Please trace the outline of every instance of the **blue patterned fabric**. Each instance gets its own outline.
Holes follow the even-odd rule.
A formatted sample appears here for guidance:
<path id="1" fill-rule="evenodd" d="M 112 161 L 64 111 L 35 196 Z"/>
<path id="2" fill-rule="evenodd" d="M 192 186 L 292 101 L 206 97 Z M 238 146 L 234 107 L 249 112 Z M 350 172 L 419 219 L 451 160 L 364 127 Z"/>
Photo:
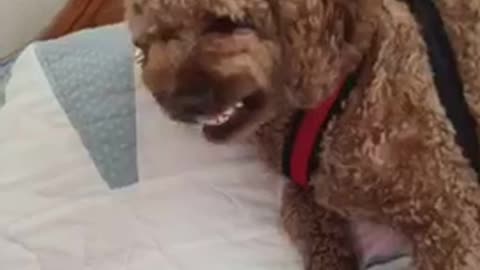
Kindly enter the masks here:
<path id="1" fill-rule="evenodd" d="M 127 30 L 122 24 L 78 33 L 56 40 L 40 43 L 36 47 L 36 53 L 57 98 L 72 124 L 77 131 L 94 162 L 99 172 L 111 188 L 120 188 L 138 182 L 136 140 L 135 105 L 132 66 L 133 49 L 130 44 Z"/>

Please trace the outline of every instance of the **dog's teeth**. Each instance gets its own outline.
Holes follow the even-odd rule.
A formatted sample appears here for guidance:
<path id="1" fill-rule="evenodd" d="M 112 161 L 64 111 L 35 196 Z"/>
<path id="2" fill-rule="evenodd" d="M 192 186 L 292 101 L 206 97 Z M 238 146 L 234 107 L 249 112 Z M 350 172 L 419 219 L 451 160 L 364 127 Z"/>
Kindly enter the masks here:
<path id="1" fill-rule="evenodd" d="M 206 125 L 217 125 L 218 119 L 218 117 L 200 117 L 198 118 L 197 119 L 198 123 Z"/>
<path id="2" fill-rule="evenodd" d="M 228 121 L 229 117 L 227 116 L 222 115 L 222 117 L 221 115 L 218 119 L 218 123 L 219 125 L 223 124 Z"/>
<path id="3" fill-rule="evenodd" d="M 216 125 L 217 123 L 217 119 L 203 119 L 199 121 L 200 123 L 208 125 Z"/>
<path id="4" fill-rule="evenodd" d="M 232 115 L 234 113 L 235 109 L 232 107 L 228 109 L 224 112 L 223 113 L 222 115 L 224 116 L 228 116 L 228 117 Z"/>
<path id="5" fill-rule="evenodd" d="M 226 122 L 226 121 L 230 118 L 222 115 L 221 115 L 213 118 L 202 118 L 198 119 L 198 121 L 201 125 L 202 124 L 210 126 L 218 126 Z"/>
<path id="6" fill-rule="evenodd" d="M 226 110 L 220 114 L 213 117 L 202 117 L 198 119 L 198 122 L 205 125 L 212 126 L 219 126 L 227 122 L 232 116 L 235 112 L 236 111 L 235 107 L 231 107 Z"/>
<path id="7" fill-rule="evenodd" d="M 235 104 L 235 107 L 238 108 L 242 108 L 244 106 L 243 102 L 239 102 Z"/>

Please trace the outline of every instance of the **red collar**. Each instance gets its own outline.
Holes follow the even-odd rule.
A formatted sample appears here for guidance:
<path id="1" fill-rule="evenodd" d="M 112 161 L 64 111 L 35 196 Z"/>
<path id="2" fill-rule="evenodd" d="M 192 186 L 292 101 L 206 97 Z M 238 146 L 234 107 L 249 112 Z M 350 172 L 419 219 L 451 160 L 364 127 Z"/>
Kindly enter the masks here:
<path id="1" fill-rule="evenodd" d="M 329 121 L 335 114 L 341 110 L 341 104 L 347 97 L 356 84 L 357 72 L 355 72 L 343 79 L 331 96 L 321 102 L 317 107 L 307 111 L 299 111 L 294 121 L 291 135 L 285 143 L 283 165 L 284 174 L 297 184 L 303 187 L 307 187 L 311 173 L 318 164 L 316 152 L 317 152 L 324 131 Z"/>

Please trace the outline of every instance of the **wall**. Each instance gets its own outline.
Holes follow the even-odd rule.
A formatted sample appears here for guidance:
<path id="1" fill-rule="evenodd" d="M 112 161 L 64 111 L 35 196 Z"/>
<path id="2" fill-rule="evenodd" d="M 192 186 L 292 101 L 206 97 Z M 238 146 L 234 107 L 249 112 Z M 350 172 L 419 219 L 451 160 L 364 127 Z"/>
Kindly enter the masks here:
<path id="1" fill-rule="evenodd" d="M 4 57 L 10 53 L 20 48 L 37 36 L 50 22 L 51 20 L 64 5 L 69 0 L 0 0 L 0 58 Z"/>

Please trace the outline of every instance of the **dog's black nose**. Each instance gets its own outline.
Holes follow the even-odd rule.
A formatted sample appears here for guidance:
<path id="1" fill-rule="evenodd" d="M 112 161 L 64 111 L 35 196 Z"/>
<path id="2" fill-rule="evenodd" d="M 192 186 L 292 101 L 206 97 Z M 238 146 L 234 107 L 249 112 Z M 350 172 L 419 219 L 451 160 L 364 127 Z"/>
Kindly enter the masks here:
<path id="1" fill-rule="evenodd" d="M 213 91 L 209 89 L 204 89 L 200 88 L 200 89 L 191 90 L 187 91 L 179 91 L 173 96 L 174 101 L 178 108 L 182 110 L 187 113 L 196 115 L 201 114 L 207 112 L 210 107 L 212 106 L 213 102 Z"/>
<path id="2" fill-rule="evenodd" d="M 178 83 L 173 95 L 174 102 L 185 111 L 192 114 L 201 114 L 210 111 L 214 105 L 215 85 L 215 81 L 211 74 L 210 74 L 203 68 L 197 64 L 192 63 L 191 65 L 187 65 L 181 69 L 178 75 L 177 80 Z"/>

